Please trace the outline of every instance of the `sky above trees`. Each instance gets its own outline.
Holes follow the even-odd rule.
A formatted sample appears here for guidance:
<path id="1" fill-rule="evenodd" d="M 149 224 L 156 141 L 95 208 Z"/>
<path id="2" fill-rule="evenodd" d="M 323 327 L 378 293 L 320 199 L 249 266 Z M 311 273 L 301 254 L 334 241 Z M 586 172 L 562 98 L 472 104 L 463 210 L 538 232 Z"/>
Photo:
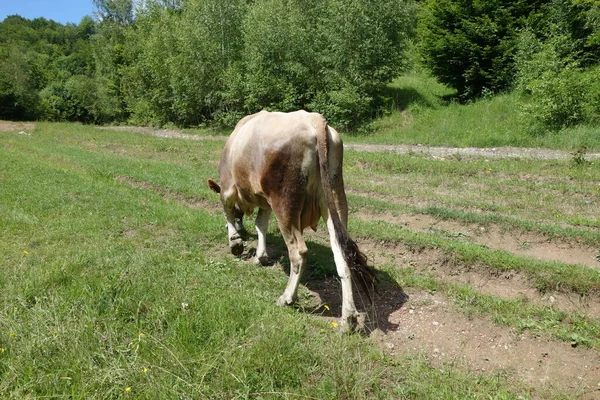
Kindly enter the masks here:
<path id="1" fill-rule="evenodd" d="M 34 19 L 40 17 L 53 20 L 62 24 L 71 23 L 78 24 L 85 15 L 92 15 L 94 7 L 92 0 L 20 0 L 16 1 L 4 1 L 0 2 L 0 22 L 8 16 L 16 14 L 28 19 Z"/>

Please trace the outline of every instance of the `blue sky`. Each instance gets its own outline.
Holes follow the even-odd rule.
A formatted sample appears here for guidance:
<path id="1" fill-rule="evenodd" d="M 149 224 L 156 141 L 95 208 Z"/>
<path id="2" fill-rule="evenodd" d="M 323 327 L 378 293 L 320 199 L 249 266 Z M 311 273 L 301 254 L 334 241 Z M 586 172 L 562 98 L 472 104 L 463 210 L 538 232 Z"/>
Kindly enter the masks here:
<path id="1" fill-rule="evenodd" d="M 83 16 L 87 15 L 91 15 L 95 8 L 91 0 L 0 0 L 0 21 L 4 20 L 7 16 L 17 14 L 25 18 L 32 19 L 39 17 L 43 17 L 64 24 L 70 22 L 78 24 Z"/>

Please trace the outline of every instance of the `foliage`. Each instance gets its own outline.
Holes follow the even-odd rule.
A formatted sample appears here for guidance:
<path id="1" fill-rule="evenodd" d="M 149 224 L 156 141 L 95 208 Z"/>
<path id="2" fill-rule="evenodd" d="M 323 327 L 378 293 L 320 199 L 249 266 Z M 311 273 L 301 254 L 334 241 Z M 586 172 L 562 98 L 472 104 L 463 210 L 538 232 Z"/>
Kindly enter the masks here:
<path id="1" fill-rule="evenodd" d="M 17 46 L 10 40 L 0 48 L 10 62 L 4 62 L 0 91 L 2 117 L 12 119 L 29 119 L 44 118 L 95 123 L 128 120 L 134 123 L 161 125 L 197 126 L 212 121 L 231 125 L 243 115 L 266 108 L 284 111 L 301 108 L 322 112 L 338 127 L 350 129 L 372 114 L 381 102 L 377 94 L 406 65 L 404 52 L 414 24 L 414 7 L 412 1 L 379 0 L 368 3 L 358 0 L 347 2 L 336 0 L 303 2 L 296 0 L 174 1 L 157 0 L 136 4 L 130 0 L 95 0 L 97 23 L 85 18 L 78 27 L 35 23 L 15 17 L 0 24 L 0 28 L 9 31 Z M 56 43 L 60 52 L 53 46 L 63 29 L 69 32 L 68 41 Z M 95 96 L 84 93 L 86 89 L 103 89 Z M 52 40 L 38 40 L 42 29 Z M 26 51 L 39 47 L 33 58 Z M 19 79 L 7 79 L 17 70 Z"/>
<path id="2" fill-rule="evenodd" d="M 86 123 L 90 123 L 103 124 L 114 120 L 118 113 L 118 106 L 114 101 L 107 91 L 107 83 L 105 79 L 101 78 L 92 78 L 82 75 L 73 75 L 64 82 L 57 81 L 53 82 L 43 90 L 40 94 L 42 102 L 43 114 L 46 118 L 57 121 L 78 121 Z"/>
<path id="3" fill-rule="evenodd" d="M 52 87 L 64 86 L 71 76 L 82 76 L 91 77 L 95 69 L 90 40 L 95 31 L 95 23 L 88 17 L 83 18 L 79 25 L 68 24 L 63 25 L 42 18 L 38 18 L 30 21 L 18 16 L 10 16 L 0 23 L 0 118 L 16 120 L 28 120 L 52 117 L 54 115 L 61 115 L 60 119 L 77 120 L 77 115 L 69 115 L 66 109 L 49 114 L 42 92 Z"/>
<path id="4" fill-rule="evenodd" d="M 148 125 L 200 126 L 215 123 L 231 127 L 244 115 L 263 109 L 287 111 L 301 108 L 325 114 L 332 125 L 344 130 L 354 130 L 389 109 L 401 108 L 403 125 L 422 104 L 411 104 L 411 93 L 399 94 L 389 84 L 413 62 L 422 62 L 440 82 L 450 87 L 463 102 L 516 88 L 524 103 L 519 108 L 522 126 L 538 135 L 582 124 L 594 124 L 599 118 L 600 88 L 597 66 L 600 60 L 600 4 L 595 0 L 478 1 L 470 0 L 387 0 L 365 1 L 236 0 L 225 2 L 214 0 L 94 0 L 96 21 L 87 16 L 78 24 L 60 24 L 40 18 L 30 21 L 14 15 L 0 23 L 0 119 L 44 119 L 93 123 L 128 123 Z M 417 13 L 420 18 L 417 42 L 413 42 Z M 504 142 L 500 136 L 488 144 Z M 449 89 L 442 96 L 456 96 Z"/>
<path id="5" fill-rule="evenodd" d="M 517 65 L 521 62 L 516 51 L 523 31 L 543 42 L 561 36 L 566 40 L 562 43 L 570 48 L 570 55 L 584 65 L 591 65 L 600 61 L 600 43 L 597 39 L 598 29 L 596 22 L 600 13 L 598 3 L 593 1 L 551 0 L 524 1 L 520 0 L 483 2 L 468 0 L 426 0 L 422 8 L 420 28 L 420 50 L 425 63 L 439 79 L 457 90 L 462 99 L 472 99 L 487 91 L 496 92 L 511 89 Z"/>
<path id="6" fill-rule="evenodd" d="M 538 38 L 531 30 L 524 30 L 520 36 L 516 64 L 517 72 L 516 89 L 526 96 L 520 107 L 520 111 L 531 133 L 542 134 L 548 131 L 556 131 L 579 124 L 588 124 L 597 123 L 600 110 L 600 69 L 596 66 L 582 68 L 590 59 L 581 56 L 581 41 L 573 40 L 572 36 L 559 25 L 552 25 L 546 38 Z"/>
<path id="7" fill-rule="evenodd" d="M 310 2 L 273 0 L 220 2 L 221 1 L 187 2 L 177 13 L 168 8 L 154 6 L 139 14 L 133 30 L 128 30 L 128 64 L 125 83 L 127 94 L 126 102 L 134 120 L 162 124 L 173 122 L 179 125 L 197 125 L 211 119 L 230 124 L 243 115 L 265 109 L 287 111 L 300 108 L 324 112 L 333 124 L 344 128 L 355 126 L 376 107 L 376 93 L 403 69 L 405 44 L 411 33 L 413 10 L 411 3 L 380 0 L 368 5 L 362 1 L 344 2 L 331 0 L 327 2 Z"/>
<path id="8" fill-rule="evenodd" d="M 516 0 L 473 1 L 469 0 L 425 0 L 423 4 L 419 29 L 421 43 L 419 48 L 425 64 L 441 82 L 449 85 L 457 90 L 460 97 L 464 99 L 474 98 L 482 94 L 485 90 L 497 92 L 507 89 L 510 85 L 513 71 L 514 45 L 518 30 L 535 17 L 545 0 L 530 1 Z"/>
<path id="9" fill-rule="evenodd" d="M 176 13 L 171 9 L 156 6 L 137 16 L 135 29 L 127 31 L 126 42 L 127 65 L 124 69 L 125 102 L 134 121 L 159 125 L 174 123 L 182 126 L 197 125 L 214 116 L 216 112 L 236 104 L 228 103 L 223 97 L 231 70 L 241 51 L 241 20 L 246 7 L 244 1 L 220 2 L 222 1 L 208 1 L 187 3 L 182 13 Z"/>

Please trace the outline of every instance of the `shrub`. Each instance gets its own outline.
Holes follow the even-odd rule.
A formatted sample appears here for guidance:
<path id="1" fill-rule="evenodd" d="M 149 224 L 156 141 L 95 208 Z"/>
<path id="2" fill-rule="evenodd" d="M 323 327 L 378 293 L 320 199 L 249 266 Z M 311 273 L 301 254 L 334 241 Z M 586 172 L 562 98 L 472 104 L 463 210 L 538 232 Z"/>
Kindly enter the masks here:
<path id="1" fill-rule="evenodd" d="M 521 35 L 516 65 L 518 70 L 516 88 L 525 95 L 525 100 L 521 106 L 521 114 L 531 133 L 539 134 L 549 131 L 557 131 L 577 124 L 597 122 L 600 111 L 600 67 L 595 67 L 584 69 L 580 67 L 580 62 L 576 59 L 577 51 L 573 41 L 563 34 L 555 34 L 544 40 L 536 38 L 532 32 L 526 30 Z"/>
<path id="2" fill-rule="evenodd" d="M 242 56 L 246 110 L 253 112 L 263 108 L 286 111 L 301 108 L 322 112 L 332 124 L 342 129 L 354 129 L 365 117 L 374 112 L 376 95 L 391 79 L 399 74 L 406 64 L 405 51 L 414 26 L 414 5 L 409 1 L 380 0 L 368 2 L 357 0 L 298 1 L 260 0 L 253 3 L 244 21 L 243 39 L 245 44 Z"/>
<path id="3" fill-rule="evenodd" d="M 86 123 L 105 123 L 114 120 L 119 112 L 119 108 L 114 99 L 109 93 L 108 83 L 104 79 L 100 78 L 96 79 L 81 75 L 76 75 L 71 77 L 64 82 L 56 81 L 52 83 L 41 92 L 42 103 L 44 111 L 43 116 L 48 119 L 63 121 L 76 121 Z"/>

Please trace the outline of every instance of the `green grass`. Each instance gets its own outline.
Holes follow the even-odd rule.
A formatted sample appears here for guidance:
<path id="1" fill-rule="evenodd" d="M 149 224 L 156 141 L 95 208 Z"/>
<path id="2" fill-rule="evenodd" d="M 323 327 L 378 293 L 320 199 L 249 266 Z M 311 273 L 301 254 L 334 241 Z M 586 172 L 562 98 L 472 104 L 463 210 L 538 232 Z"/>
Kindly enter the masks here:
<path id="1" fill-rule="evenodd" d="M 442 160 L 417 155 L 403 157 L 388 153 L 364 153 L 347 150 L 345 165 L 347 186 L 356 192 L 374 194 L 354 197 L 351 205 L 358 207 L 366 206 L 382 210 L 405 210 L 415 213 L 426 213 L 439 218 L 486 224 L 495 223 L 507 229 L 517 228 L 523 231 L 536 231 L 548 236 L 583 242 L 588 245 L 596 245 L 600 240 L 600 235 L 596 228 L 600 227 L 600 221 L 597 207 L 600 196 L 600 187 L 597 178 L 600 174 L 600 163 L 591 163 L 575 168 L 570 161 L 519 159 L 505 159 L 489 160 L 478 158 L 465 160 L 458 158 Z"/>
<path id="2" fill-rule="evenodd" d="M 501 399 L 528 398 L 528 389 L 515 384 L 508 375 L 478 375 L 451 364 L 432 369 L 426 356 L 387 356 L 369 337 L 338 335 L 327 321 L 316 317 L 306 288 L 300 295 L 309 306 L 283 309 L 273 306 L 288 278 L 280 268 L 261 268 L 229 257 L 218 197 L 207 188 L 206 178 L 217 178 L 217 165 L 223 142 L 168 139 L 71 124 L 38 123 L 31 136 L 0 131 L 0 398 L 187 398 L 450 399 Z M 598 207 L 600 203 L 600 164 L 522 159 L 490 160 L 454 156 L 442 161 L 418 154 L 405 155 L 346 151 L 345 172 L 351 211 L 421 214 L 465 224 L 494 225 L 506 231 L 532 232 L 555 240 L 595 247 L 600 241 Z M 366 133 L 344 137 L 348 142 L 401 143 L 464 147 L 522 146 L 574 150 L 585 144 L 589 151 L 600 151 L 599 128 L 585 126 L 537 137 L 529 135 L 518 112 L 520 98 L 510 93 L 463 105 L 448 100 L 454 93 L 431 78 L 413 74 L 396 79 L 385 95 L 395 103 L 390 112 L 373 122 Z M 530 285 L 542 292 L 565 291 L 597 298 L 600 287 L 598 271 L 586 267 L 533 260 L 469 243 L 436 230 L 421 234 L 389 223 L 351 219 L 350 228 L 354 237 L 401 243 L 410 248 L 435 249 L 448 264 L 473 267 L 482 272 L 515 271 L 528 275 Z M 478 292 L 472 286 L 450 283 L 415 267 L 378 266 L 387 278 L 408 289 L 440 292 L 469 317 L 486 318 L 495 323 L 599 350 L 599 321 L 521 300 L 504 299 Z M 332 273 L 330 253 L 309 242 L 314 254 L 309 261 L 313 278 Z M 227 135 L 227 130 L 187 130 L 196 135 Z M 282 242 L 273 223 L 270 236 Z M 565 398 L 563 393 L 548 393 L 548 397 Z"/>
<path id="3" fill-rule="evenodd" d="M 395 79 L 384 96 L 391 99 L 392 105 L 388 113 L 373 121 L 367 129 L 367 134 L 356 134 L 348 137 L 347 141 L 357 142 L 396 144 L 420 144 L 436 146 L 467 147 L 495 147 L 506 146 L 529 147 L 541 147 L 574 151 L 582 145 L 587 145 L 590 151 L 600 151 L 600 126 L 582 126 L 566 129 L 560 132 L 537 136 L 528 133 L 527 122 L 520 113 L 521 99 L 517 93 L 502 94 L 471 102 L 464 105 L 451 101 L 454 91 L 438 83 L 435 79 L 421 72 L 413 72 Z"/>
<path id="4" fill-rule="evenodd" d="M 329 324 L 298 309 L 273 306 L 288 277 L 277 268 L 260 268 L 228 257 L 222 217 L 216 206 L 218 201 L 205 185 L 206 178 L 214 176 L 222 143 L 163 139 L 78 125 L 40 123 L 30 137 L 11 132 L 0 132 L 0 269 L 0 398 L 180 398 L 310 398 L 329 399 L 392 398 L 494 398 L 503 399 L 518 398 L 519 387 L 509 386 L 505 377 L 478 377 L 459 368 L 432 369 L 425 358 L 389 358 L 366 337 L 338 335 Z"/>

